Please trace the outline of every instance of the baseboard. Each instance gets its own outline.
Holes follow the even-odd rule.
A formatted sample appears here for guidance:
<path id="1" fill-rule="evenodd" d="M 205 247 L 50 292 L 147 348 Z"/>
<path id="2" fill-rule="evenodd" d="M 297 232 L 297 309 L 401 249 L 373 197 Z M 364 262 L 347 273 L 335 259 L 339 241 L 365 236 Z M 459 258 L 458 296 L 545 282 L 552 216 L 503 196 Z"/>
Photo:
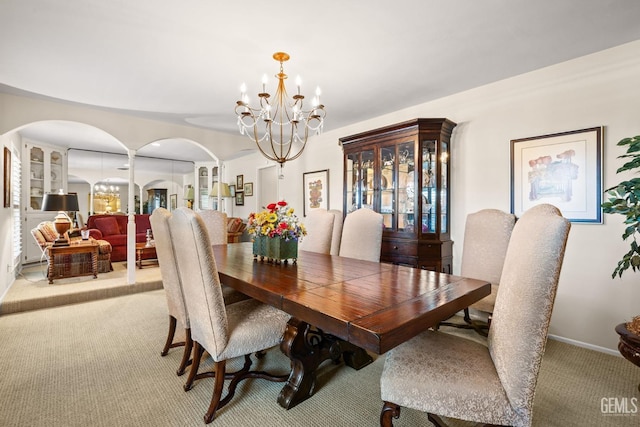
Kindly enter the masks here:
<path id="1" fill-rule="evenodd" d="M 616 350 L 611 349 L 579 341 L 563 337 L 549 334 L 548 337 L 551 339 L 584 348 L 596 351 L 615 356 L 622 357 L 620 353 Z"/>

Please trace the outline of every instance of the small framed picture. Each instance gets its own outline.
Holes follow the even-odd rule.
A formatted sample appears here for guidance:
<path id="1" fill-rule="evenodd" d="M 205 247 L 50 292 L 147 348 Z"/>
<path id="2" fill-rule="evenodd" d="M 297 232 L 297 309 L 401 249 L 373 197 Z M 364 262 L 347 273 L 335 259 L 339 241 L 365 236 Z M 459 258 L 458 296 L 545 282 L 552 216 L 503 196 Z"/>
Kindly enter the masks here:
<path id="1" fill-rule="evenodd" d="M 231 197 L 235 197 L 236 191 L 236 186 L 232 184 L 228 186 L 230 187 L 229 188 Z"/>
<path id="2" fill-rule="evenodd" d="M 303 211 L 303 216 L 305 216 L 313 210 L 318 209 L 329 210 L 329 169 L 328 169 L 311 172 L 307 172 L 303 174 L 303 196 L 304 200 Z"/>
<path id="3" fill-rule="evenodd" d="M 253 196 L 253 183 L 251 182 L 249 183 L 245 183 L 244 186 L 244 195 L 247 196 Z"/>
<path id="4" fill-rule="evenodd" d="M 242 192 L 236 191 L 235 200 L 235 205 L 238 206 L 243 206 L 244 204 L 244 193 Z"/>
<path id="5" fill-rule="evenodd" d="M 244 182 L 243 175 L 237 175 L 236 180 L 236 187 L 240 192 L 242 188 L 243 190 Z"/>

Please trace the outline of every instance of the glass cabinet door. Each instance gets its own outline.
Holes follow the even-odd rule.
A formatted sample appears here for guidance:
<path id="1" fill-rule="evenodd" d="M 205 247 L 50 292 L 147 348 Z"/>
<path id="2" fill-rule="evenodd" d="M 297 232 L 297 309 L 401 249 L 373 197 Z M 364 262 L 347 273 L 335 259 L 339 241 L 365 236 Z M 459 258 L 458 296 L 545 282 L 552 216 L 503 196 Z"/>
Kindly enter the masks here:
<path id="1" fill-rule="evenodd" d="M 380 192 L 380 208 L 379 212 L 383 215 L 383 222 L 385 229 L 395 229 L 396 225 L 396 209 L 395 205 L 397 200 L 396 169 L 396 145 L 381 147 L 379 152 L 380 156 L 379 163 L 381 169 L 379 186 Z"/>
<path id="2" fill-rule="evenodd" d="M 208 182 L 209 178 L 208 168 L 203 166 L 198 168 L 198 209 L 208 209 L 208 204 L 209 186 Z"/>
<path id="3" fill-rule="evenodd" d="M 416 208 L 415 203 L 416 198 L 415 173 L 415 145 L 414 141 L 397 144 L 397 154 L 396 154 L 398 169 L 397 218 L 397 232 L 414 233 Z"/>
<path id="4" fill-rule="evenodd" d="M 448 143 L 442 141 L 439 145 L 437 140 L 422 141 L 422 233 L 430 233 L 449 234 L 449 195 L 448 188 L 449 172 L 448 168 L 449 160 L 449 152 Z"/>
<path id="5" fill-rule="evenodd" d="M 30 206 L 31 210 L 40 210 L 42 206 L 42 201 L 45 189 L 44 181 L 45 179 L 44 172 L 45 174 L 44 161 L 44 152 L 41 148 L 33 147 L 29 150 L 30 184 L 29 188 Z"/>
<path id="6" fill-rule="evenodd" d="M 346 204 L 345 209 L 347 213 L 352 212 L 363 207 L 368 207 L 373 209 L 374 191 L 374 154 L 373 150 L 367 150 L 361 152 L 351 153 L 346 156 L 345 173 L 346 177 L 345 194 L 345 198 Z"/>
<path id="7" fill-rule="evenodd" d="M 436 141 L 423 141 L 422 146 L 422 175 L 420 184 L 422 189 L 422 216 L 421 223 L 422 233 L 436 233 L 436 206 L 437 202 L 436 185 L 436 175 L 437 169 L 436 154 Z"/>
<path id="8" fill-rule="evenodd" d="M 63 179 L 62 154 L 57 151 L 52 151 L 50 155 L 50 186 L 51 192 L 57 192 L 63 189 Z"/>

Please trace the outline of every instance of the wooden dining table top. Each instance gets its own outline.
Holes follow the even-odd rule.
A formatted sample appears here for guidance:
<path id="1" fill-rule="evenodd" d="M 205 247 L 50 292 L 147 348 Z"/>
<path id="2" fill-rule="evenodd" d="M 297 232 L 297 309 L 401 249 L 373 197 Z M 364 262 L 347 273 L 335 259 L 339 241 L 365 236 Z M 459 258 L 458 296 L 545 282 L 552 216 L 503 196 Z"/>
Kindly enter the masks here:
<path id="1" fill-rule="evenodd" d="M 378 354 L 382 354 L 490 294 L 490 282 L 403 266 L 366 261 L 299 250 L 297 261 L 277 264 L 253 259 L 251 242 L 213 246 L 215 260 L 222 283 L 265 303 L 280 309 L 303 321 L 350 343 Z"/>

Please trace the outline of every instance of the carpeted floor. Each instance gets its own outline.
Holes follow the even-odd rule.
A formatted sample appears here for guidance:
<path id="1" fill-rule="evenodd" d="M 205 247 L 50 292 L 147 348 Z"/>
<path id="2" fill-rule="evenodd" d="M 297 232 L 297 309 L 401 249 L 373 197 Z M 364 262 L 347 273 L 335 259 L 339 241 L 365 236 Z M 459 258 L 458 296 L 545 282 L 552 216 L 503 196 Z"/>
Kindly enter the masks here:
<path id="1" fill-rule="evenodd" d="M 167 332 L 167 313 L 164 291 L 157 290 L 78 304 L 0 316 L 0 369 L 2 376 L 0 383 L 0 426 L 203 426 L 202 418 L 210 400 L 213 383 L 212 379 L 201 380 L 187 393 L 182 388 L 185 378 L 174 375 L 182 352 L 176 348 L 163 358 L 159 354 Z M 637 426 L 640 421 L 638 413 L 625 416 L 603 415 L 600 401 L 609 398 L 639 398 L 640 369 L 623 359 L 550 340 L 539 377 L 534 414 L 534 426 Z M 380 408 L 379 379 L 384 360 L 383 356 L 358 372 L 342 365 L 325 364 L 321 367 L 316 395 L 291 410 L 284 410 L 275 402 L 282 385 L 258 380 L 245 381 L 230 404 L 221 410 L 212 425 L 221 427 L 270 426 L 377 426 Z M 395 426 L 430 426 L 423 413 L 403 408 Z M 283 371 L 288 369 L 288 361 L 276 347 L 259 364 L 260 368 Z M 464 363 L 464 354 L 460 359 L 451 363 Z M 465 426 L 469 424 L 457 422 L 453 426 Z"/>
<path id="2" fill-rule="evenodd" d="M 60 279 L 55 279 L 53 284 L 49 284 L 46 275 L 46 263 L 32 265 L 25 267 L 0 303 L 0 315 L 90 301 L 141 292 L 162 289 L 160 271 L 157 265 L 136 269 L 136 283 L 132 285 L 127 284 L 126 271 L 127 262 L 113 262 L 113 272 L 105 273 L 99 273 L 95 280 L 90 276 L 84 276 Z"/>

